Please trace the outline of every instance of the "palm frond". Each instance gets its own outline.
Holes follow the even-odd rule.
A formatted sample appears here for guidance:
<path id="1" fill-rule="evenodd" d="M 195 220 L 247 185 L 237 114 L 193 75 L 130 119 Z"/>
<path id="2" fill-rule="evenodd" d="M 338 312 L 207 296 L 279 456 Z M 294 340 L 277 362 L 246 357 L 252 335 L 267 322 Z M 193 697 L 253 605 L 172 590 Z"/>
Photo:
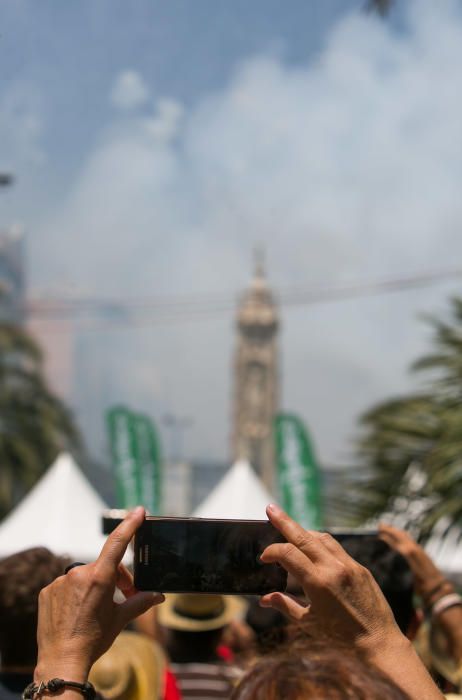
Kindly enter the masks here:
<path id="1" fill-rule="evenodd" d="M 427 536 L 436 523 L 446 516 L 452 522 L 462 522 L 462 299 L 451 299 L 449 320 L 429 319 L 433 332 L 433 351 L 416 361 L 412 368 L 427 376 L 424 392 L 411 395 L 393 398 L 372 408 L 361 417 L 360 434 L 356 443 L 356 460 L 358 467 L 369 476 L 356 485 L 354 504 L 356 520 L 361 521 L 380 516 L 382 512 L 403 509 L 419 503 L 418 525 L 423 536 Z M 409 475 L 412 470 L 421 477 L 413 482 Z"/>
<path id="2" fill-rule="evenodd" d="M 36 343 L 24 330 L 9 323 L 0 323 L 0 518 L 4 515 L 33 485 L 61 450 L 67 449 L 78 453 L 82 448 L 82 443 L 70 410 L 49 390 L 42 372 L 42 354 Z"/>

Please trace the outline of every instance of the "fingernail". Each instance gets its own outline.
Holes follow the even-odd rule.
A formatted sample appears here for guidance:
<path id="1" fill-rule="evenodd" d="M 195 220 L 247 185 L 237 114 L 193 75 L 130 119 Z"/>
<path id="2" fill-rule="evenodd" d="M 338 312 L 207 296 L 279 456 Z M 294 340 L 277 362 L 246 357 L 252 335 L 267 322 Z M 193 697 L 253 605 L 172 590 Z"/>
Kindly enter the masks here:
<path id="1" fill-rule="evenodd" d="M 143 506 L 137 506 L 131 510 L 131 514 L 134 515 L 140 515 L 142 511 L 144 514 L 144 510 Z"/>
<path id="2" fill-rule="evenodd" d="M 273 513 L 276 514 L 279 512 L 280 512 L 280 508 L 275 504 L 274 503 L 270 503 L 269 505 L 268 503 L 267 510 L 268 510 Z"/>

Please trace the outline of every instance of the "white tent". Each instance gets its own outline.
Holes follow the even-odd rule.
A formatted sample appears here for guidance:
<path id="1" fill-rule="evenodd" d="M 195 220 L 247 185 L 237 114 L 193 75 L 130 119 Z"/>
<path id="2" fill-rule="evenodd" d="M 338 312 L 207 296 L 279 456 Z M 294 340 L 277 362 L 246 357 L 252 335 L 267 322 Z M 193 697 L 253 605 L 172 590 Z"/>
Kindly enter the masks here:
<path id="1" fill-rule="evenodd" d="M 265 506 L 274 500 L 261 482 L 249 463 L 243 460 L 239 460 L 232 466 L 219 483 L 193 513 L 193 517 L 248 519 L 266 519 Z"/>
<path id="2" fill-rule="evenodd" d="M 101 517 L 106 505 L 93 488 L 70 455 L 63 452 L 56 460 L 37 484 L 18 505 L 0 524 L 0 558 L 33 546 L 45 546 L 56 554 L 68 554 L 73 560 L 92 561 L 97 557 L 106 538 L 101 534 Z"/>
<path id="3" fill-rule="evenodd" d="M 462 582 L 462 530 L 457 526 L 451 526 L 448 520 L 443 518 L 436 526 L 431 536 L 426 545 L 426 550 L 438 567 L 446 576 L 460 585 Z"/>

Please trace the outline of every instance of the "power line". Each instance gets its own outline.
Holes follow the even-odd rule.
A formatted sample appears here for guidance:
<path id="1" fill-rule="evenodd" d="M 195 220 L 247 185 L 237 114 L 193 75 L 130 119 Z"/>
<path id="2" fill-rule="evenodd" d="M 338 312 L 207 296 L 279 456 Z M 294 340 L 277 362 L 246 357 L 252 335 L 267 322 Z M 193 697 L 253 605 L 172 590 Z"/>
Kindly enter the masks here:
<path id="1" fill-rule="evenodd" d="M 98 329 L 124 326 L 129 327 L 151 325 L 162 323 L 219 319 L 235 311 L 238 295 L 214 293 L 185 296 L 123 299 L 111 298 L 62 298 L 54 297 L 29 299 L 26 303 L 26 313 L 29 317 L 49 319 L 55 321 L 72 321 L 85 322 L 86 327 Z M 284 288 L 275 293 L 276 302 L 283 307 L 310 305 L 337 302 L 354 298 L 361 298 L 425 287 L 462 276 L 462 268 L 416 273 L 411 276 L 363 282 L 358 282 L 332 287 L 316 287 L 296 286 Z"/>

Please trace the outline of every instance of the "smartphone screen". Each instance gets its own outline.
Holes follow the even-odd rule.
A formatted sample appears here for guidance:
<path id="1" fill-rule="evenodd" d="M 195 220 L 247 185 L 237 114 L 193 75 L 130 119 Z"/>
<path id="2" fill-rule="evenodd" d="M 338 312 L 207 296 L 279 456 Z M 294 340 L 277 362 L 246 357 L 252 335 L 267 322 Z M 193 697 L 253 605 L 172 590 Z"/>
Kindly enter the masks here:
<path id="1" fill-rule="evenodd" d="M 135 587 L 139 590 L 149 590 L 163 592 L 193 592 L 258 595 L 269 592 L 286 590 L 287 573 L 276 564 L 264 564 L 260 562 L 260 555 L 269 543 L 284 542 L 284 538 L 269 521 L 193 519 L 148 517 L 137 532 L 135 539 L 134 564 Z"/>

